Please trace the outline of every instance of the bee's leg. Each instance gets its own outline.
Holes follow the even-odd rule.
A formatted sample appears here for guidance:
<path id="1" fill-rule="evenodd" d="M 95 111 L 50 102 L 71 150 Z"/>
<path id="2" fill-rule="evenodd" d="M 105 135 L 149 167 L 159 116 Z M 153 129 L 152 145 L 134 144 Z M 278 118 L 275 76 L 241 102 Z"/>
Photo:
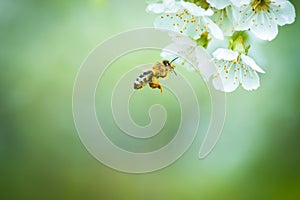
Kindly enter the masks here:
<path id="1" fill-rule="evenodd" d="M 162 87 L 158 81 L 159 80 L 155 77 L 153 77 L 152 80 L 152 82 L 149 82 L 149 86 L 154 89 L 157 88 L 159 89 L 162 94 Z"/>
<path id="2" fill-rule="evenodd" d="M 160 84 L 156 87 L 160 90 L 160 93 L 162 93 L 162 86 Z"/>

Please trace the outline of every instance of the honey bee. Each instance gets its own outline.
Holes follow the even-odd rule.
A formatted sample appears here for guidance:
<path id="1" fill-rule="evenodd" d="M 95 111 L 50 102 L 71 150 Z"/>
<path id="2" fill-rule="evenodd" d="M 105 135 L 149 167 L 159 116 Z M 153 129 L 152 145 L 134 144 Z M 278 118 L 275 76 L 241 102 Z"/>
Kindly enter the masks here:
<path id="1" fill-rule="evenodd" d="M 140 89 L 144 87 L 145 85 L 149 84 L 149 86 L 153 89 L 158 88 L 162 94 L 162 87 L 158 80 L 159 78 L 163 78 L 167 77 L 168 73 L 173 72 L 177 75 L 174 69 L 176 67 L 171 63 L 174 61 L 179 57 L 177 57 L 171 61 L 171 62 L 167 60 L 163 60 L 162 62 L 157 62 L 157 63 L 153 65 L 151 69 L 142 73 L 134 82 L 134 89 Z"/>

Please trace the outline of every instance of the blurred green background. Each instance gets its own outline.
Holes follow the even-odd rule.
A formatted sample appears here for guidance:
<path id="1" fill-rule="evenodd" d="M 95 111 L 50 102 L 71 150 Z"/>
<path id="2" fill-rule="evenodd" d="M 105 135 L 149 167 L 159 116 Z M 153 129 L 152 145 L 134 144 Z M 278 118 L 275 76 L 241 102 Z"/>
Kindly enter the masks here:
<path id="1" fill-rule="evenodd" d="M 199 90 L 198 96 L 204 122 L 195 141 L 189 150 L 174 164 L 162 170 L 146 174 L 128 174 L 116 171 L 101 164 L 88 153 L 80 141 L 73 122 L 72 113 L 72 93 L 74 80 L 81 64 L 93 48 L 109 37 L 120 32 L 140 27 L 151 26 L 155 16 L 147 14 L 144 10 L 146 6 L 144 0 L 126 1 L 110 1 L 100 0 L 74 1 L 0 0 L 0 64 L 1 68 L 0 79 L 0 121 L 0 199 L 224 199 L 300 199 L 300 87 L 299 46 L 300 24 L 298 19 L 294 24 L 282 27 L 277 38 L 269 43 L 261 43 L 261 54 L 257 59 L 267 73 L 261 76 L 261 88 L 253 92 L 247 92 L 241 89 L 228 95 L 226 123 L 221 137 L 213 152 L 203 160 L 198 160 L 197 155 L 206 127 L 205 123 L 209 118 L 209 97 L 202 80 L 183 69 L 177 70 L 190 76 L 190 80 Z M 167 92 L 164 98 L 156 91 L 145 88 L 144 92 L 133 96 L 140 102 L 145 101 L 145 109 L 153 102 L 148 97 L 153 97 L 153 101 L 166 103 L 172 95 Z M 131 105 L 130 110 L 140 124 L 147 124 L 148 120 L 143 104 L 138 103 L 139 113 Z M 170 139 L 177 126 L 167 126 L 165 139 Z M 159 52 L 150 52 L 151 56 L 147 57 L 146 63 L 159 59 Z M 164 139 L 154 141 L 153 147 L 144 142 L 145 149 L 163 145 Z M 175 100 L 165 109 L 178 113 L 177 104 Z M 143 57 L 136 55 L 125 60 L 126 66 L 130 66 L 130 58 L 143 61 Z M 299 14 L 300 1 L 292 1 L 296 8 Z M 178 117 L 172 117 L 174 125 L 178 122 Z M 111 80 L 116 80 L 120 74 L 115 74 Z M 108 79 L 104 84 L 111 85 Z M 116 134 L 111 138 L 118 139 Z M 106 92 L 111 91 L 109 86 Z"/>

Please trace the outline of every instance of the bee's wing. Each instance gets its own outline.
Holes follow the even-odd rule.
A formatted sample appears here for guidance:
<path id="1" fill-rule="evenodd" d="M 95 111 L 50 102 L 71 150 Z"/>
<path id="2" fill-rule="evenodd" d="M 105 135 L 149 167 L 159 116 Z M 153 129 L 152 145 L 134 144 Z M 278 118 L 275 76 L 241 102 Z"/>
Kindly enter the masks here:
<path id="1" fill-rule="evenodd" d="M 158 62 L 152 66 L 153 75 L 156 76 L 160 76 L 160 74 L 164 71 L 166 70 L 164 69 L 165 67 L 162 63 Z"/>

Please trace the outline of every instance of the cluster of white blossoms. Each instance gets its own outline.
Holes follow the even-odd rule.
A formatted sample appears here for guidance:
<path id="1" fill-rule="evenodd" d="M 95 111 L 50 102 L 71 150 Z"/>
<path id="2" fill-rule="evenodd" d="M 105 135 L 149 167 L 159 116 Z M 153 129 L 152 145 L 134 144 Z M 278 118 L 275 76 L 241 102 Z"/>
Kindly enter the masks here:
<path id="1" fill-rule="evenodd" d="M 176 62 L 189 69 L 194 69 L 202 75 L 205 81 L 209 81 L 209 77 L 213 77 L 213 83 L 215 88 L 226 92 L 232 92 L 240 85 L 247 90 L 256 90 L 260 85 L 258 73 L 265 73 L 248 54 L 250 49 L 249 40 L 249 32 L 260 40 L 272 40 L 278 35 L 278 25 L 282 26 L 286 24 L 292 24 L 295 20 L 295 7 L 287 0 L 186 0 L 158 0 L 147 6 L 146 11 L 150 13 L 158 14 L 154 22 L 155 28 L 171 30 L 179 34 L 171 34 L 173 42 L 164 49 L 161 55 L 165 58 L 174 58 L 175 54 L 182 56 Z M 203 53 L 212 40 L 219 41 L 224 40 L 228 41 L 227 49 L 221 46 L 212 53 L 212 64 L 203 62 L 207 54 L 203 57 Z"/>

